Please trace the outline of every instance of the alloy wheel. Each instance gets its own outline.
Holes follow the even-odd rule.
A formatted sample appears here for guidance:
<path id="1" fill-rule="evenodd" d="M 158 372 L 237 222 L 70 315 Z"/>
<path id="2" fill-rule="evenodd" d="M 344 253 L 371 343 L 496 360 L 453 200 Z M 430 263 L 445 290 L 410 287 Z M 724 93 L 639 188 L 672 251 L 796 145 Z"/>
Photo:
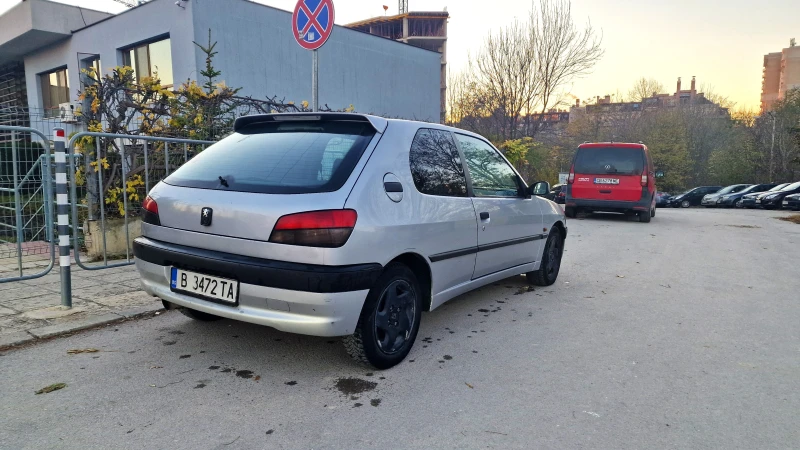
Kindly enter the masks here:
<path id="1" fill-rule="evenodd" d="M 415 293 L 410 284 L 404 280 L 395 280 L 382 292 L 375 316 L 375 324 L 374 331 L 377 344 L 383 353 L 390 355 L 401 351 L 409 339 L 414 325 L 416 313 L 416 298 Z"/>

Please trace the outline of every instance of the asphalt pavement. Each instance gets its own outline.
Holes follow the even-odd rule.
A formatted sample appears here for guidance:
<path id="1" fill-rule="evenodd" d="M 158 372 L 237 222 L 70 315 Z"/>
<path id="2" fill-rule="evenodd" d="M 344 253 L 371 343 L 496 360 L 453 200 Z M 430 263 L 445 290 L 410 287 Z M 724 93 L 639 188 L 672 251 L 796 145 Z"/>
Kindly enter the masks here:
<path id="1" fill-rule="evenodd" d="M 304 337 L 228 320 L 211 323 L 195 322 L 174 311 L 3 352 L 0 358 L 0 449 L 124 449 L 521 448 L 760 448 L 800 448 L 800 252 L 800 225 L 779 221 L 775 211 L 661 210 L 650 225 L 612 214 L 569 221 L 569 236 L 560 278 L 552 288 L 531 288 L 518 276 L 460 297 L 423 316 L 419 338 L 405 363 L 382 373 L 350 361 L 338 339 Z M 36 396 L 35 391 L 56 383 L 66 383 L 64 388 Z M 100 351 L 69 354 L 70 349 Z"/>

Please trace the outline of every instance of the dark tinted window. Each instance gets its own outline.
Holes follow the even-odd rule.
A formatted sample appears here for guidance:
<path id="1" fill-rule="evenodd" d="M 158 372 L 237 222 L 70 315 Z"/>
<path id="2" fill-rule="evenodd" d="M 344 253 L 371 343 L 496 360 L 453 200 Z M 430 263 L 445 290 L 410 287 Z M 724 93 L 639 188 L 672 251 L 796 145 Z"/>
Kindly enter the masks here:
<path id="1" fill-rule="evenodd" d="M 584 148 L 578 150 L 575 160 L 575 173 L 584 174 L 606 174 L 637 175 L 642 173 L 644 168 L 644 151 L 640 148 L 629 148 L 607 147 L 605 148 Z"/>
<path id="2" fill-rule="evenodd" d="M 439 130 L 421 129 L 417 133 L 413 141 L 409 157 L 412 176 L 417 189 L 421 193 L 430 195 L 463 197 L 467 196 L 466 180 L 463 167 L 458 150 L 451 133 Z"/>
<path id="3" fill-rule="evenodd" d="M 184 165 L 165 180 L 168 184 L 187 187 L 261 193 L 292 194 L 336 191 L 343 186 L 374 134 L 374 129 L 368 123 L 346 122 L 305 122 L 301 123 L 272 123 L 255 125 L 244 129 L 224 139 L 210 147 Z"/>
<path id="4" fill-rule="evenodd" d="M 517 197 L 519 193 L 519 178 L 503 157 L 492 147 L 484 141 L 468 136 L 458 134 L 457 136 L 466 160 L 472 183 L 473 192 L 476 197 Z"/>

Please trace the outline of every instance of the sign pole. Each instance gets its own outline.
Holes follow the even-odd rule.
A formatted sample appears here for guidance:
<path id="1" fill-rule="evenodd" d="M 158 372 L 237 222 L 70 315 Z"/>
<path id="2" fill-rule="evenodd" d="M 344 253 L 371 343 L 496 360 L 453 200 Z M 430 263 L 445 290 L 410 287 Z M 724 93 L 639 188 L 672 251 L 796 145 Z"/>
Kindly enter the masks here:
<path id="1" fill-rule="evenodd" d="M 312 52 L 312 85 L 311 108 L 313 112 L 319 112 L 319 60 L 318 49 L 323 46 L 330 36 L 334 28 L 335 16 L 333 0 L 297 0 L 292 19 L 293 34 L 298 44 L 303 48 Z"/>
<path id="2" fill-rule="evenodd" d="M 318 50 L 312 50 L 312 107 L 313 112 L 319 112 L 319 59 Z"/>

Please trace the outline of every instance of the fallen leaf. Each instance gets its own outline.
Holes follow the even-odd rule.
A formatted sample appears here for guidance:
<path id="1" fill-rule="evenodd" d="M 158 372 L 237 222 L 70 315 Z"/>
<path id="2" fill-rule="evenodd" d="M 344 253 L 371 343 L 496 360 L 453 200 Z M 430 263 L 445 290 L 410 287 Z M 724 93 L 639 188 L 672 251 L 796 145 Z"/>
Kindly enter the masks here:
<path id="1" fill-rule="evenodd" d="M 608 294 L 604 291 L 600 291 L 604 294 Z"/>
<path id="2" fill-rule="evenodd" d="M 617 275 L 617 278 L 625 278 L 625 276 L 623 275 Z"/>
<path id="3" fill-rule="evenodd" d="M 256 381 L 259 381 L 261 379 L 260 375 L 258 375 L 254 377 L 255 382 Z"/>
<path id="4" fill-rule="evenodd" d="M 67 354 L 72 354 L 91 353 L 96 353 L 100 351 L 99 349 L 93 348 L 88 348 L 84 349 L 72 349 L 67 351 Z"/>
<path id="5" fill-rule="evenodd" d="M 468 386 L 470 389 L 474 389 L 474 386 L 470 384 L 465 382 L 466 386 Z"/>
<path id="6" fill-rule="evenodd" d="M 65 388 L 67 386 L 66 383 L 56 383 L 45 387 L 35 392 L 36 395 L 49 393 L 58 390 Z"/>

